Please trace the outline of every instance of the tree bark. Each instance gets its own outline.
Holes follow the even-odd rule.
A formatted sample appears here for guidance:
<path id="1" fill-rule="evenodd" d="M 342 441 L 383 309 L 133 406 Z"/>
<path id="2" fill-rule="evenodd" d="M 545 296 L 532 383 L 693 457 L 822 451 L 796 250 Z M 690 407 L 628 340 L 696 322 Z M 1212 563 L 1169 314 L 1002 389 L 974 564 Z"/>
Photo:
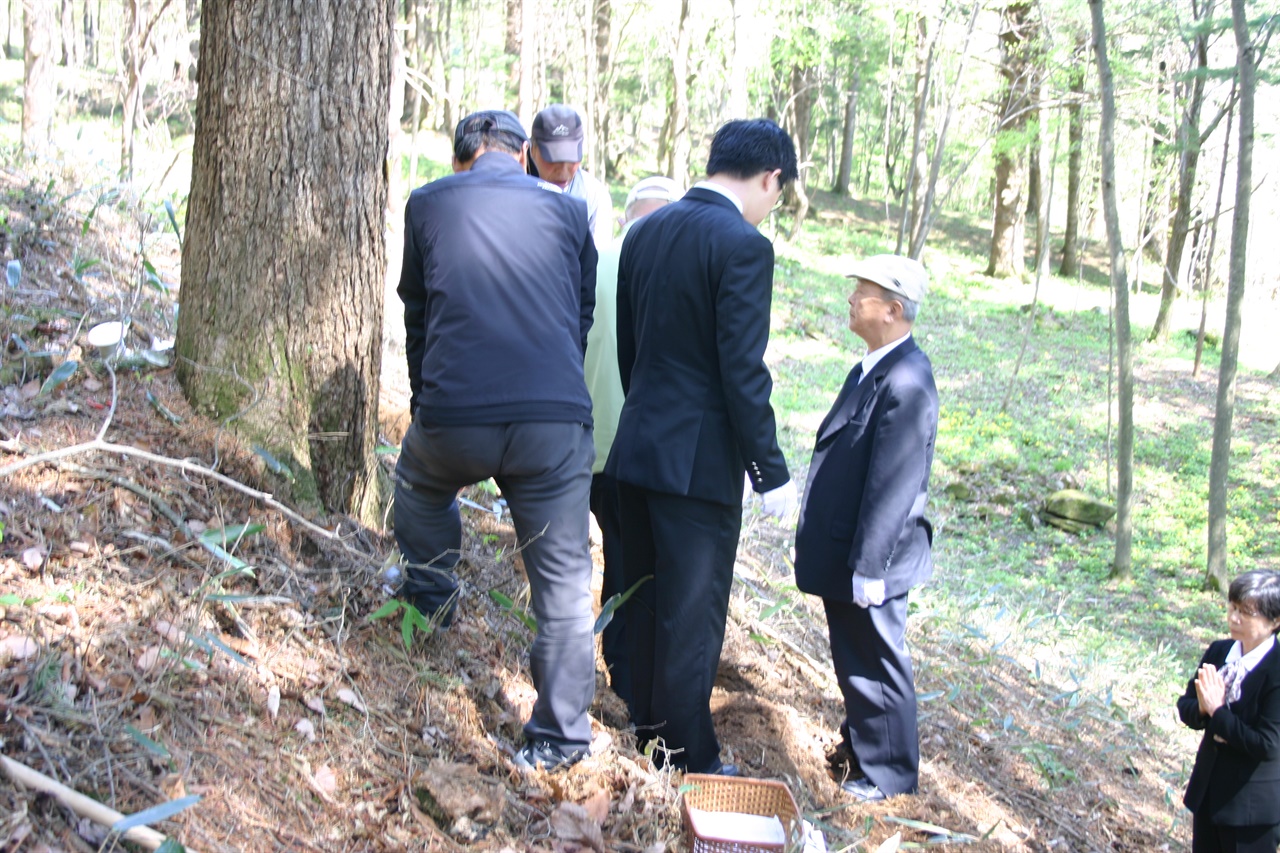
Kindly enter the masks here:
<path id="1" fill-rule="evenodd" d="M 986 276 L 1021 278 L 1025 272 L 1025 226 L 1026 144 L 1024 136 L 1030 95 L 1031 70 L 1027 50 L 1033 33 L 1032 4 L 1017 1 L 1005 7 L 1000 37 L 1002 50 L 1001 73 L 1005 80 L 1004 101 L 1001 112 L 1001 133 L 1005 138 L 997 141 L 993 226 Z"/>
<path id="2" fill-rule="evenodd" d="M 910 223 L 911 234 L 918 230 L 918 220 L 921 210 L 921 197 L 920 188 L 924 181 L 924 169 L 920 159 L 924 156 L 922 146 L 937 35 L 943 29 L 940 21 L 933 39 L 928 39 L 928 19 L 922 14 L 918 14 L 916 20 L 917 37 L 916 54 L 917 63 L 915 79 L 912 143 L 910 158 L 906 171 L 906 183 L 894 254 L 901 254 L 908 239 L 908 227 Z"/>
<path id="3" fill-rule="evenodd" d="M 134 141 L 138 109 L 141 97 L 142 35 L 142 0 L 126 0 L 127 24 L 124 40 L 124 69 L 126 85 L 122 106 L 122 126 L 120 172 L 123 179 L 127 181 L 132 179 L 133 173 Z"/>
<path id="4" fill-rule="evenodd" d="M 1246 280 L 1246 256 L 1252 192 L 1252 159 L 1254 132 L 1254 100 L 1256 84 L 1256 52 L 1250 38 L 1245 0 L 1231 0 L 1232 20 L 1237 47 L 1239 133 L 1237 151 L 1236 195 L 1231 238 L 1226 316 L 1222 340 L 1209 481 L 1207 566 L 1205 584 L 1210 589 L 1225 590 L 1228 584 L 1226 523 L 1227 513 L 1227 493 L 1242 305 Z"/>
<path id="5" fill-rule="evenodd" d="M 1068 122 L 1068 165 L 1066 204 L 1066 217 L 1059 274 L 1065 277 L 1075 276 L 1078 271 L 1078 255 L 1084 137 L 1083 106 L 1085 95 L 1084 41 L 1077 42 L 1075 57 L 1079 60 L 1072 64 L 1070 71 L 1070 96 L 1067 104 Z"/>
<path id="6" fill-rule="evenodd" d="M 369 520 L 378 517 L 376 447 L 385 255 L 384 227 L 393 0 L 313 0 L 305 5 L 283 0 L 204 0 L 192 181 L 182 262 L 182 303 L 177 332 L 178 376 L 193 407 L 224 422 L 289 465 L 295 476 L 293 499 Z"/>
<path id="7" fill-rule="evenodd" d="M 22 150 L 26 157 L 47 153 L 50 148 L 57 96 L 55 69 L 58 51 L 58 22 L 54 0 L 23 0 L 24 60 L 24 88 L 21 133 Z"/>
<path id="8" fill-rule="evenodd" d="M 92 4 L 86 0 L 84 5 L 82 18 L 83 24 L 84 52 L 85 64 L 89 67 L 93 68 L 98 66 L 98 49 L 97 45 L 98 35 L 98 19 L 93 12 Z"/>
<path id="9" fill-rule="evenodd" d="M 733 30 L 732 53 L 729 64 L 729 84 L 728 113 L 724 121 L 749 118 L 748 68 L 751 58 L 746 55 L 746 34 L 750 32 L 756 0 L 730 0 L 733 17 Z"/>
<path id="10" fill-rule="evenodd" d="M 610 132 L 609 109 L 613 88 L 613 76 L 611 46 L 612 0 L 594 0 L 594 39 L 596 84 L 594 88 L 595 104 L 595 130 L 588 142 L 592 152 L 590 161 L 596 176 L 603 180 L 608 178 L 610 171 L 608 155 L 608 144 Z"/>
<path id="11" fill-rule="evenodd" d="M 1096 60 L 1098 65 L 1101 108 L 1100 144 L 1103 204 L 1108 242 L 1111 281 L 1115 304 L 1119 404 L 1117 444 L 1117 488 L 1116 547 L 1110 577 L 1129 577 L 1132 567 L 1133 450 L 1134 440 L 1133 405 L 1133 353 L 1125 256 L 1119 218 L 1116 188 L 1114 137 L 1116 120 L 1113 76 L 1108 56 L 1106 28 L 1102 0 L 1089 0 Z"/>
<path id="12" fill-rule="evenodd" d="M 61 64 L 70 67 L 76 67 L 80 65 L 80 46 L 74 14 L 74 3 L 70 0 L 62 0 L 60 12 L 60 26 L 59 31 L 61 39 Z"/>
<path id="13" fill-rule="evenodd" d="M 523 126 L 527 129 L 531 127 L 536 111 L 535 79 L 537 60 L 537 0 L 521 0 L 520 5 L 521 21 L 519 39 L 520 45 L 519 64 L 520 70 L 517 103 L 517 114 Z"/>

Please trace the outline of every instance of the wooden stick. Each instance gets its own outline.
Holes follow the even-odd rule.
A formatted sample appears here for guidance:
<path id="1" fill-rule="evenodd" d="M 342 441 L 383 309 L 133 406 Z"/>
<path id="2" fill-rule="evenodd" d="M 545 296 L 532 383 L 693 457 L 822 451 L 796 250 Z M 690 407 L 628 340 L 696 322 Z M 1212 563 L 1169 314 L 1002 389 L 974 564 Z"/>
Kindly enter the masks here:
<path id="1" fill-rule="evenodd" d="M 62 804 L 77 814 L 109 828 L 126 816 L 92 799 L 69 788 L 49 777 L 23 764 L 4 756 L 0 756 L 0 765 L 14 783 L 51 794 Z M 133 827 L 122 835 L 125 840 L 136 843 L 150 850 L 157 850 L 165 840 L 166 836 L 148 827 Z"/>

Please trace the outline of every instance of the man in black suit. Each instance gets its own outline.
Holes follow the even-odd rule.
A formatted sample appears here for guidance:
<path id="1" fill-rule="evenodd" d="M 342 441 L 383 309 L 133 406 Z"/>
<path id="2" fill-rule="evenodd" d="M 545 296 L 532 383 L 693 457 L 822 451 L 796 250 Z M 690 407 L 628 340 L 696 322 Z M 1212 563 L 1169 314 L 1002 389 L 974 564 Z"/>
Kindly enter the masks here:
<path id="1" fill-rule="evenodd" d="M 912 666 L 904 641 L 908 591 L 931 576 L 932 527 L 923 516 L 937 427 L 938 400 L 930 363 L 910 334 L 927 286 L 927 274 L 919 262 L 895 255 L 877 255 L 857 264 L 848 275 L 857 282 L 850 301 L 849 328 L 867 344 L 868 354 L 853 368 L 818 432 L 801 510 L 795 549 L 796 584 L 802 591 L 823 597 L 835 671 L 843 695 L 846 718 L 841 730 L 846 768 L 841 781 L 845 791 L 861 801 L 877 800 L 918 790 L 919 743 Z"/>
<path id="2" fill-rule="evenodd" d="M 631 717 L 641 740 L 663 739 L 655 759 L 693 772 L 737 774 L 735 766 L 721 762 L 709 705 L 720 654 L 741 520 L 744 470 L 763 499 L 765 513 L 786 517 L 795 511 L 796 491 L 776 439 L 775 419 L 769 403 L 772 381 L 763 357 L 768 339 L 774 259 L 771 242 L 755 229 L 798 173 L 794 146 L 785 132 L 770 120 L 728 122 L 713 137 L 706 178 L 679 200 L 643 218 L 626 233 L 619 266 L 617 316 L 620 377 L 626 397 L 606 471 L 618 481 L 626 587 L 652 575 L 627 604 L 626 621 L 632 661 Z"/>

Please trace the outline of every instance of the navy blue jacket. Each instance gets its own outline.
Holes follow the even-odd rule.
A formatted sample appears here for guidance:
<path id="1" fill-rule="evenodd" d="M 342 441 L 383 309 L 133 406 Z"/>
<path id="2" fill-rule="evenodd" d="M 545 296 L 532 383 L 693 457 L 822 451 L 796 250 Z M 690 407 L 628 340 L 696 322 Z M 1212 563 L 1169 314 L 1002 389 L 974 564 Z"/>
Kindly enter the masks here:
<path id="1" fill-rule="evenodd" d="M 796 585 L 804 592 L 847 603 L 852 601 L 852 578 L 855 573 L 885 581 L 886 598 L 895 598 L 932 575 L 932 528 L 924 515 L 938 419 L 938 398 L 929 360 L 910 337 L 882 358 L 860 384 L 852 371 L 819 430 L 805 489 L 795 546 Z"/>
<path id="2" fill-rule="evenodd" d="M 773 382 L 763 359 L 769 333 L 774 256 L 771 242 L 745 220 L 731 201 L 715 191 L 694 187 L 681 199 L 635 222 L 624 239 L 619 266 L 617 296 L 618 360 L 625 401 L 606 470 L 615 479 L 649 490 L 729 505 L 741 504 L 744 470 L 756 490 L 762 492 L 785 484 L 790 476 L 777 440 L 775 418 L 769 402 Z"/>
<path id="3" fill-rule="evenodd" d="M 1200 713 L 1194 676 L 1177 703 L 1180 719 L 1190 728 L 1204 731 L 1183 802 L 1195 814 L 1208 816 L 1212 823 L 1230 826 L 1280 825 L 1280 647 L 1274 646 L 1242 681 L 1240 699 L 1224 705 L 1210 718 Z M 1228 639 L 1212 642 L 1201 659 L 1201 665 L 1209 663 L 1221 670 L 1235 641 Z"/>
<path id="4" fill-rule="evenodd" d="M 541 421 L 591 423 L 591 402 L 583 376 L 583 359 L 595 301 L 596 250 L 588 229 L 585 203 L 560 193 L 558 188 L 525 174 L 513 156 L 499 152 L 482 153 L 470 170 L 442 178 L 414 191 L 406 204 L 404 257 L 398 293 L 405 306 L 406 348 L 411 391 L 410 408 L 422 422 L 435 425 L 467 425 Z"/>

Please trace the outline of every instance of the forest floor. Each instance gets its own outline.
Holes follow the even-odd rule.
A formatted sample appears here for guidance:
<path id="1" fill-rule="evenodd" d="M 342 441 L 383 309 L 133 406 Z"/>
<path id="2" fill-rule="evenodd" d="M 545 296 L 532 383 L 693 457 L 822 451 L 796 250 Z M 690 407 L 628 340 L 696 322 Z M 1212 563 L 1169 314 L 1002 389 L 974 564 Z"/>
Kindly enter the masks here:
<path id="1" fill-rule="evenodd" d="M 655 770 L 627 730 L 624 708 L 600 678 L 593 710 L 593 755 L 565 773 L 521 775 L 509 761 L 534 698 L 526 659 L 532 633 L 488 593 L 496 591 L 519 604 L 528 598 L 511 525 L 487 512 L 467 511 L 459 615 L 451 629 L 401 634 L 401 614 L 370 619 L 387 599 L 380 574 L 395 545 L 387 530 L 362 528 L 343 518 L 312 518 L 320 531 L 261 498 L 177 461 L 215 467 L 226 479 L 269 494 L 281 484 L 266 460 L 188 408 L 171 368 L 151 364 L 110 374 L 83 340 L 89 326 L 131 310 L 137 349 L 172 333 L 173 297 L 147 281 L 177 282 L 177 241 L 157 240 L 140 260 L 136 210 L 107 205 L 85 220 L 91 200 L 51 202 L 43 184 L 4 170 L 1 188 L 24 224 L 9 249 L 25 257 L 21 282 L 4 290 L 4 367 L 19 366 L 1 386 L 0 468 L 43 459 L 0 478 L 0 753 L 128 815 L 187 794 L 201 800 L 156 828 L 198 851 L 683 850 L 679 774 Z M 725 754 L 751 778 L 783 780 L 832 851 L 961 844 L 980 850 L 1185 850 L 1189 833 L 1178 802 L 1190 751 L 1149 710 L 1065 687 L 921 592 L 909 625 L 921 703 L 922 793 L 870 806 L 849 803 L 825 766 L 840 714 L 820 610 L 790 585 L 788 532 L 748 509 L 736 569 L 730 620 L 712 706 Z M 104 831 L 0 775 L 0 852 L 105 850 Z M 81 367 L 59 387 L 41 390 L 53 364 L 20 351 L 68 353 Z M 54 456 L 97 435 L 118 449 Z M 240 538 L 215 533 L 244 523 L 254 525 Z M 487 506 L 493 497 L 477 487 L 470 498 Z M 399 440 L 389 415 L 387 441 Z"/>

